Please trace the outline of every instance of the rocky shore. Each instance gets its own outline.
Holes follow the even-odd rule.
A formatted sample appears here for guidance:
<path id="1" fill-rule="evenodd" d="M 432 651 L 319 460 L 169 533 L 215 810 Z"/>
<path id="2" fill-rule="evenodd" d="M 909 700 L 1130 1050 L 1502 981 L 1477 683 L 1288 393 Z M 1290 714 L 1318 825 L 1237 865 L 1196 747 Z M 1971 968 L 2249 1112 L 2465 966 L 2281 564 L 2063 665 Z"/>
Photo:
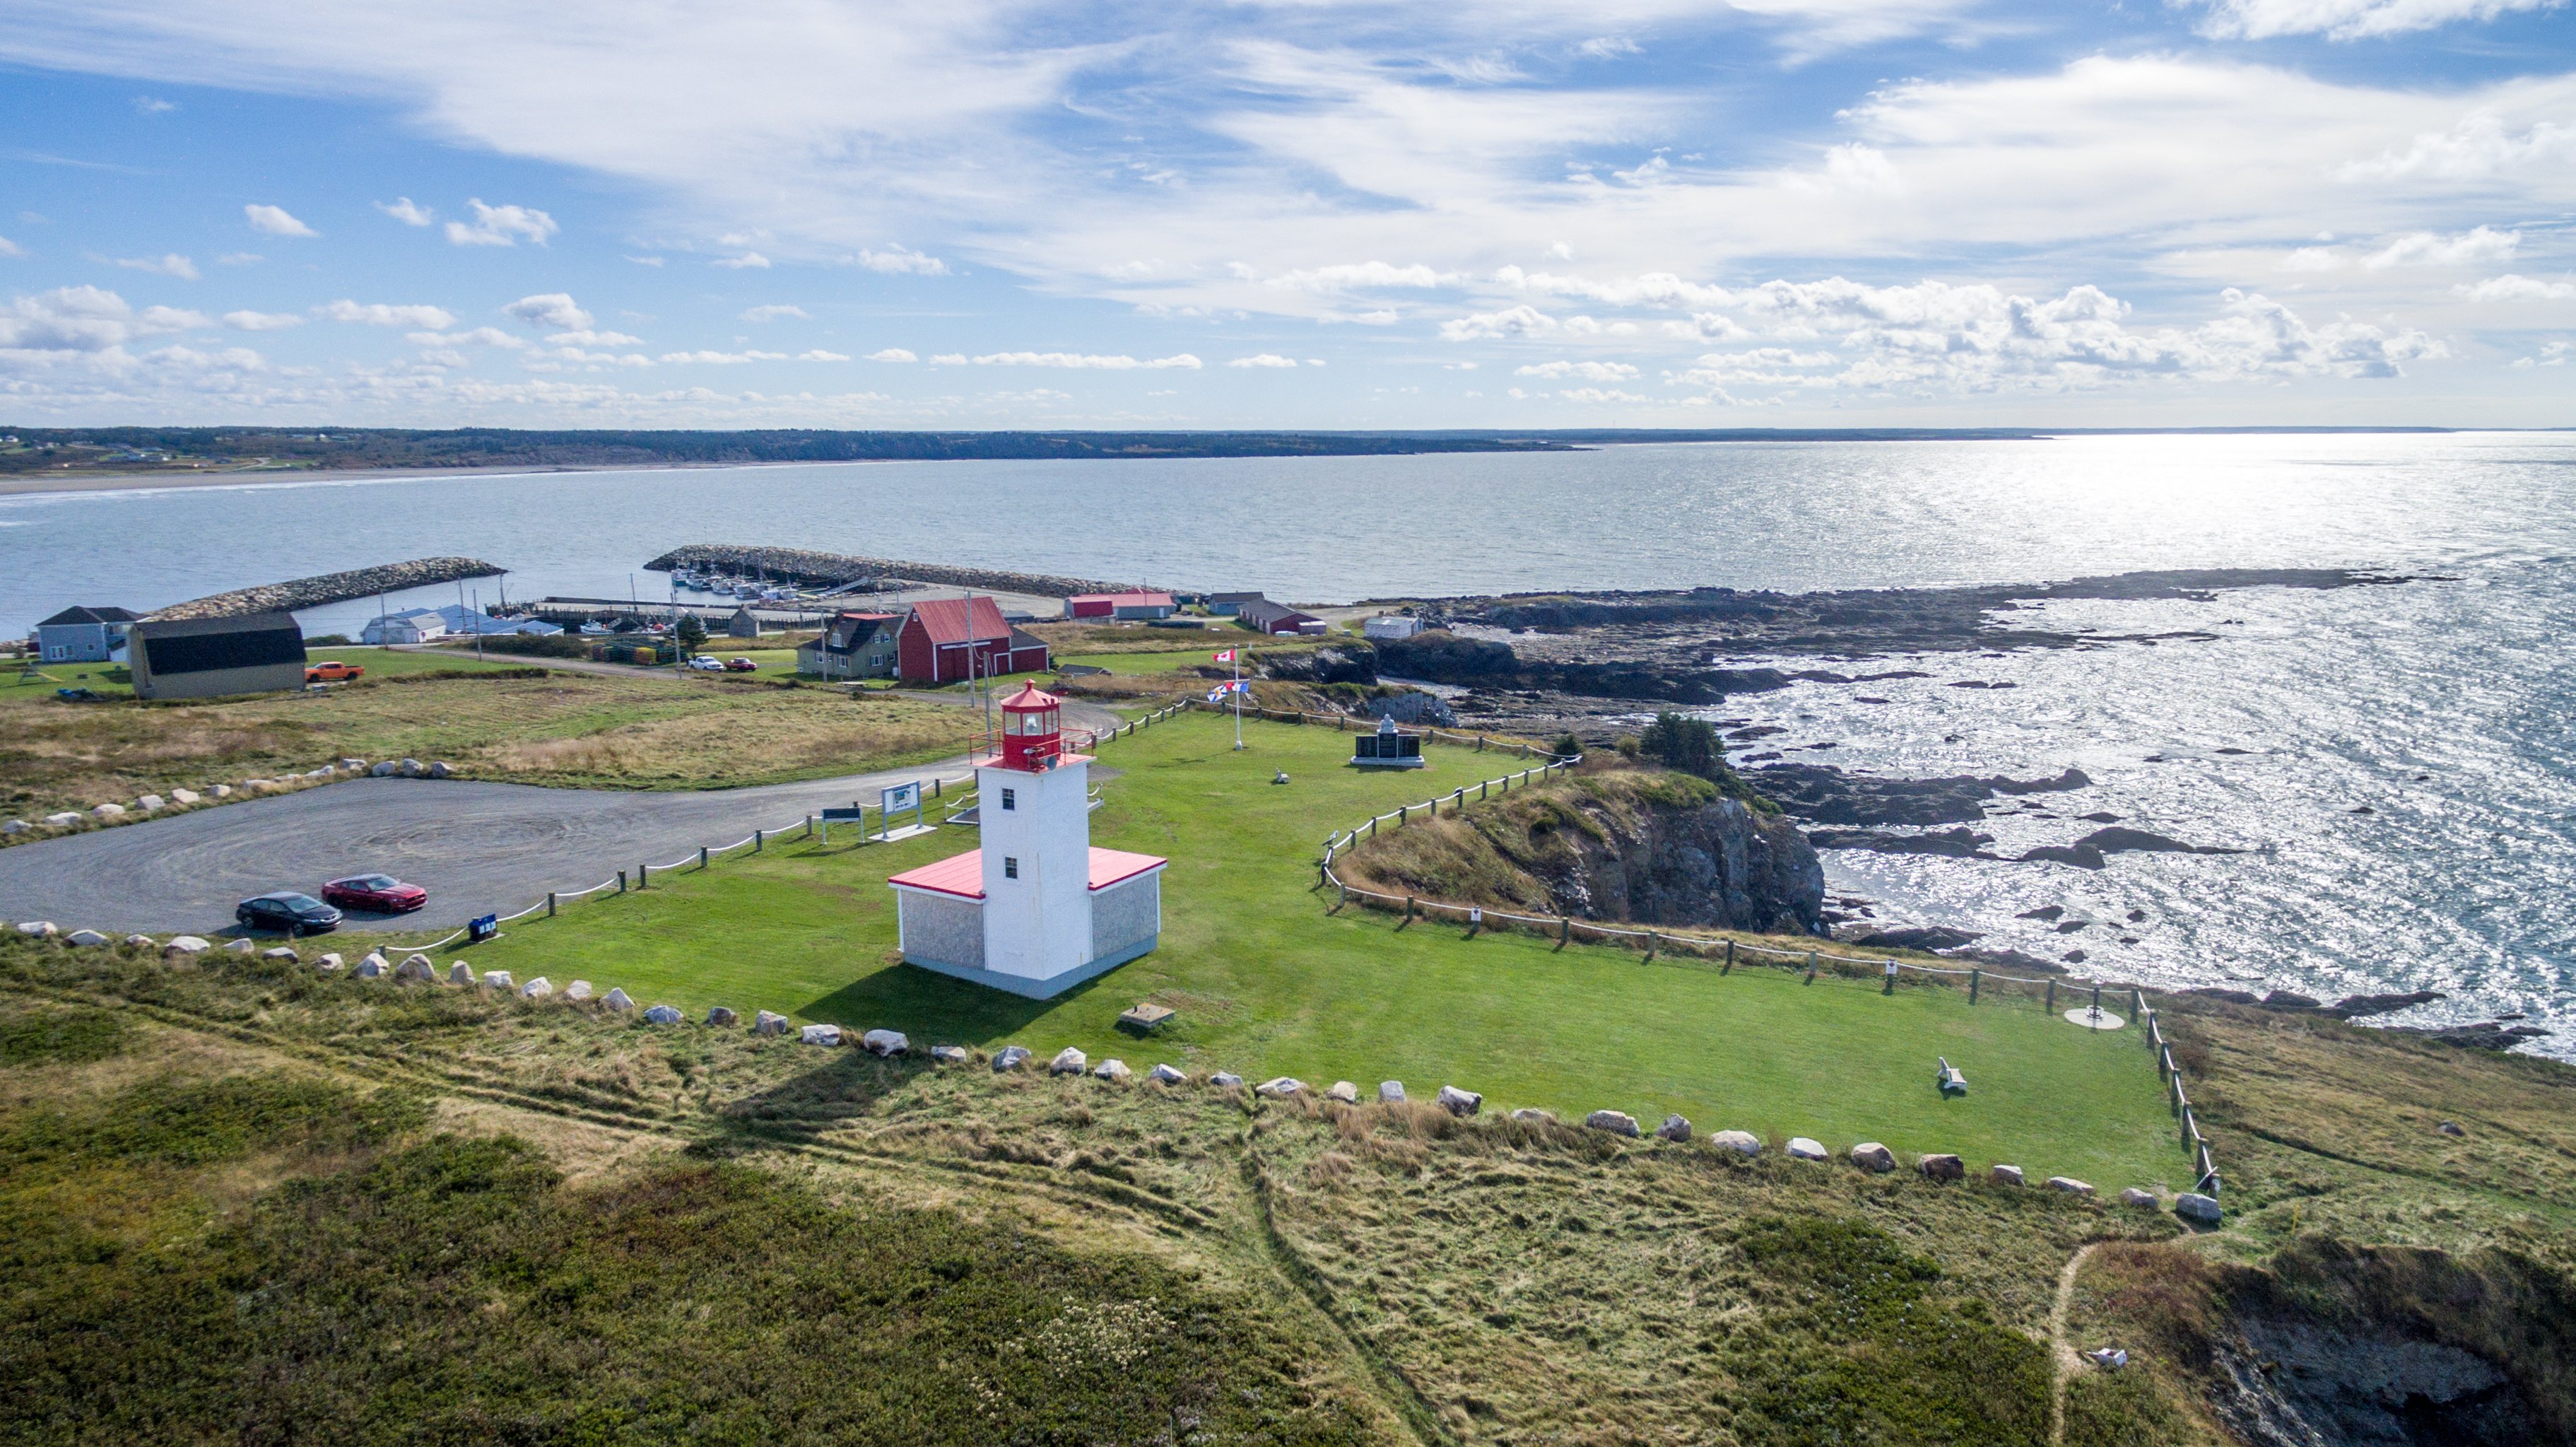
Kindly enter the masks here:
<path id="1" fill-rule="evenodd" d="M 1024 593 L 1059 598 L 1081 593 L 1106 592 L 1137 585 L 1067 577 L 836 554 L 782 547 L 697 544 L 679 547 L 644 564 L 646 570 L 668 572 L 678 568 L 702 568 L 807 584 L 836 585 L 868 579 Z"/>
<path id="2" fill-rule="evenodd" d="M 238 616 L 252 613 L 309 609 L 417 587 L 503 574 L 503 568 L 478 559 L 450 556 L 369 567 L 232 591 L 172 605 L 148 614 L 149 621 Z"/>
<path id="3" fill-rule="evenodd" d="M 2143 572 L 2047 583 L 1940 588 L 1836 590 L 1799 594 L 1714 588 L 1664 592 L 1590 592 L 1372 601 L 1410 604 L 1433 630 L 1382 648 L 1381 667 L 1388 674 L 1474 690 L 1459 707 L 1496 725 L 1534 731 L 1577 730 L 1636 713 L 1641 705 L 1713 707 L 1729 696 L 1773 691 L 1801 681 L 1846 684 L 1928 676 L 1921 668 L 1722 666 L 1718 660 L 1751 656 L 1850 663 L 1926 655 L 2211 640 L 2218 636 L 2197 628 L 2132 634 L 2022 626 L 2014 615 L 2048 603 L 2069 600 L 2208 601 L 2224 590 L 2257 587 L 2316 589 L 2393 585 L 2416 580 L 2408 576 L 2341 569 L 2213 569 Z M 1968 677 L 1952 683 L 1963 688 L 2012 686 Z"/>

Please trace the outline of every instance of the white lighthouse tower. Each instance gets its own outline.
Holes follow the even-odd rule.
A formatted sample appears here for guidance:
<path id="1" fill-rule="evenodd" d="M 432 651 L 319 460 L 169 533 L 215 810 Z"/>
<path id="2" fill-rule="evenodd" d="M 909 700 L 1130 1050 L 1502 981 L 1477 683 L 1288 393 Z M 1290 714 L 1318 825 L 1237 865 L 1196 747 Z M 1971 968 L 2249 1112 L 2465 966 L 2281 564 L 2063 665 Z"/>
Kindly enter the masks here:
<path id="1" fill-rule="evenodd" d="M 907 963 L 1033 997 L 1048 997 L 1150 951 L 1159 942 L 1161 857 L 1091 847 L 1089 839 L 1088 757 L 1063 751 L 1059 699 L 1030 685 L 1000 704 L 1003 723 L 996 750 L 976 761 L 981 848 L 888 879 L 897 894 L 901 948 Z"/>

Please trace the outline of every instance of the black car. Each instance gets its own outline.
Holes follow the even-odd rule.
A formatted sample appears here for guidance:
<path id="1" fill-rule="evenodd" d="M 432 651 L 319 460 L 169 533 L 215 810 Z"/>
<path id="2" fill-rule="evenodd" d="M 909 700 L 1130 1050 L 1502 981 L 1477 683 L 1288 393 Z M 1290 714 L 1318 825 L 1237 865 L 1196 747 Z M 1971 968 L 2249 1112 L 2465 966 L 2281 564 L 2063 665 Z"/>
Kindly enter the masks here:
<path id="1" fill-rule="evenodd" d="M 236 908 L 236 923 L 246 930 L 277 930 L 292 936 L 333 930 L 342 922 L 341 910 L 304 894 L 291 892 L 278 892 L 242 901 Z"/>

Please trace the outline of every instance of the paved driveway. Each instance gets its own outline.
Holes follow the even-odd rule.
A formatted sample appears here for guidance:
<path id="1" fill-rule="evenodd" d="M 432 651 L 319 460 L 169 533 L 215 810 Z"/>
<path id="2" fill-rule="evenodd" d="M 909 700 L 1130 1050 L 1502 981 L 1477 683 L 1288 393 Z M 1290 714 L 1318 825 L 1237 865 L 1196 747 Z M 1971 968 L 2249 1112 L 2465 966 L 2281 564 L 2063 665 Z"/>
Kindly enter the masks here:
<path id="1" fill-rule="evenodd" d="M 285 887 L 314 892 L 329 877 L 370 870 L 389 872 L 428 889 L 431 903 L 415 915 L 392 920 L 352 917 L 348 929 L 447 927 L 486 912 L 510 913 L 541 900 L 550 889 L 581 889 L 642 863 L 672 864 L 702 846 L 726 845 L 759 829 L 799 825 L 807 813 L 864 800 L 872 808 L 883 785 L 944 776 L 953 792 L 964 761 L 952 761 L 802 783 L 705 792 L 657 793 L 570 790 L 501 783 L 364 778 L 0 850 L 0 920 L 51 919 L 68 929 L 212 932 L 231 925 L 233 906 L 245 897 Z"/>

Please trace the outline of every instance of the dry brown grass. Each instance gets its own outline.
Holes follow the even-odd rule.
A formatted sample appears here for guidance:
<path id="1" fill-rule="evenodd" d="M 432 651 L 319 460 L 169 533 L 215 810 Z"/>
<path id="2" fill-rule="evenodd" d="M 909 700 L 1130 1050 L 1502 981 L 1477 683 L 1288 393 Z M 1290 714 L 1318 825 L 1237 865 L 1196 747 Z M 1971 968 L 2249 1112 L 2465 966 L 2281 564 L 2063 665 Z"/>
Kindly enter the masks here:
<path id="1" fill-rule="evenodd" d="M 545 783 L 630 788 L 716 787 L 818 776 L 921 756 L 961 743 L 966 733 L 963 711 L 911 700 L 877 697 L 855 704 L 839 690 L 790 688 L 703 680 L 553 672 L 540 677 L 452 677 L 365 683 L 324 693 L 293 693 L 174 708 L 121 701 L 71 708 L 33 699 L 0 705 L 0 811 L 23 813 L 131 800 L 138 795 L 312 768 L 340 757 L 445 759 L 465 770 Z"/>

